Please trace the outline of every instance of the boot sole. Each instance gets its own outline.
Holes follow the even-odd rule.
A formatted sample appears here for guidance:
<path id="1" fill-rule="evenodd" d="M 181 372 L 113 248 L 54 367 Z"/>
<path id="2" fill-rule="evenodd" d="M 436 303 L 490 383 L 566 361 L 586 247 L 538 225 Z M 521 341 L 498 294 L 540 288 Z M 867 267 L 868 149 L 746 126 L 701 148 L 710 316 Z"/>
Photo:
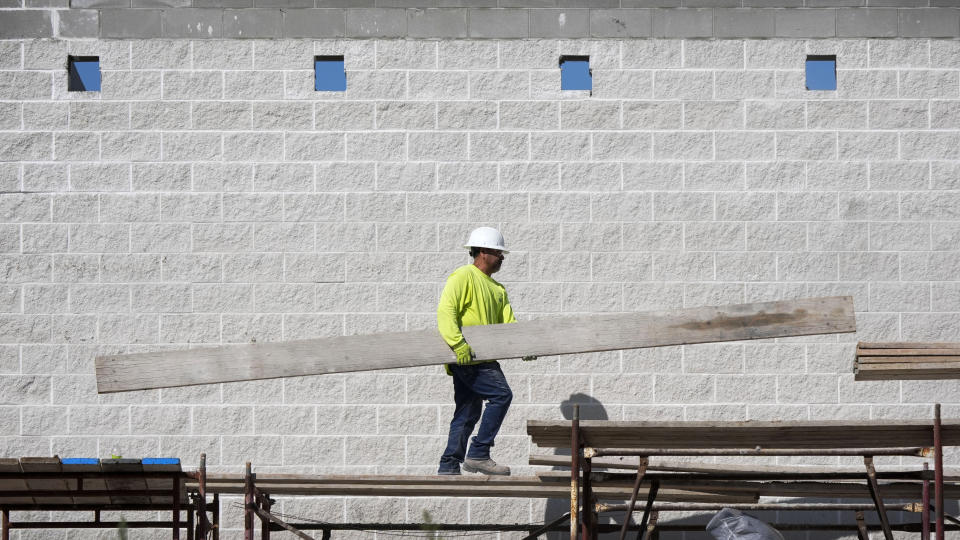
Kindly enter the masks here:
<path id="1" fill-rule="evenodd" d="M 462 470 L 471 473 L 479 473 L 492 476 L 510 476 L 510 471 L 503 473 L 498 473 L 490 472 L 477 468 L 467 465 L 465 462 L 462 466 Z"/>

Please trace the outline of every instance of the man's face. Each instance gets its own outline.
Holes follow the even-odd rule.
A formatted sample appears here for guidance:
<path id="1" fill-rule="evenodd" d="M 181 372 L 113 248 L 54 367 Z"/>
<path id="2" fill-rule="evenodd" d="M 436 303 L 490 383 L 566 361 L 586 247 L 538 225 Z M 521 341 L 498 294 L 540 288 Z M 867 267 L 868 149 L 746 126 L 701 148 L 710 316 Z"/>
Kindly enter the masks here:
<path id="1" fill-rule="evenodd" d="M 490 269 L 490 274 L 496 273 L 500 268 L 504 259 L 504 255 L 502 251 L 488 248 L 480 248 L 480 253 L 478 257 L 480 261 L 485 267 Z"/>

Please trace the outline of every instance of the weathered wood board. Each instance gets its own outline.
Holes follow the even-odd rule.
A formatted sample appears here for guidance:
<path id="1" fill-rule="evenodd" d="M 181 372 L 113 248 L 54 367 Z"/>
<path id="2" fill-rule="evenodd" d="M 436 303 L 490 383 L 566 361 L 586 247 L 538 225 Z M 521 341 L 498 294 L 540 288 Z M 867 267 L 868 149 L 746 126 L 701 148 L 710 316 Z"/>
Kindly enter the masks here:
<path id="1" fill-rule="evenodd" d="M 960 378 L 960 343 L 862 343 L 858 344 L 854 366 L 855 380 L 860 381 L 885 380 L 909 380 L 954 379 Z"/>
<path id="2" fill-rule="evenodd" d="M 465 327 L 462 332 L 479 360 L 498 360 L 532 355 L 543 356 L 674 345 L 849 332 L 856 331 L 852 297 L 823 297 L 784 301 L 684 309 L 669 311 L 615 314 L 537 320 L 512 324 Z M 103 393 L 239 381 L 444 364 L 455 361 L 453 353 L 435 330 L 337 337 L 287 342 L 240 345 L 161 352 L 103 356 L 96 359 L 98 392 Z"/>
<path id="3" fill-rule="evenodd" d="M 719 448 L 810 449 L 928 447 L 933 445 L 933 421 L 850 421 L 786 422 L 748 421 L 744 422 L 646 422 L 580 421 L 580 436 L 585 446 L 604 448 L 646 448 L 679 449 Z M 528 420 L 527 432 L 537 446 L 567 448 L 570 444 L 571 421 L 544 421 Z M 960 445 L 960 420 L 942 420 L 942 439 L 944 445 Z"/>

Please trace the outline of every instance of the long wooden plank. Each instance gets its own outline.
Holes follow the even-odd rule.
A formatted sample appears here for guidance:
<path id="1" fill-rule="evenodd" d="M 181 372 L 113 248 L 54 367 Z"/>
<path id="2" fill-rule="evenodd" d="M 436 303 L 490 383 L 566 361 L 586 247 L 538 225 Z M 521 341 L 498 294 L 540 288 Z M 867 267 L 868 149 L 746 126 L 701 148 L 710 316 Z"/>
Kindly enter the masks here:
<path id="1" fill-rule="evenodd" d="M 918 363 L 916 364 L 931 363 L 941 363 L 947 365 L 960 365 L 960 356 L 884 356 L 880 357 L 874 356 L 859 356 L 856 361 L 857 366 L 871 366 L 881 364 L 901 363 L 905 364 Z"/>
<path id="2" fill-rule="evenodd" d="M 960 379 L 960 366 L 948 366 L 940 364 L 903 364 L 886 364 L 886 369 L 877 369 L 873 366 L 859 367 L 855 368 L 855 381 L 904 380 L 928 380 L 951 379 Z"/>
<path id="3" fill-rule="evenodd" d="M 480 361 L 517 358 L 529 355 L 544 356 L 672 345 L 850 332 L 856 330 L 852 297 L 817 298 L 652 312 L 601 315 L 538 320 L 513 324 L 466 327 L 462 331 Z M 103 393 L 226 382 L 444 364 L 454 360 L 453 354 L 435 329 L 423 331 L 338 337 L 278 343 L 253 344 L 190 350 L 103 356 L 96 359 L 98 392 Z"/>
<path id="4" fill-rule="evenodd" d="M 911 357 L 914 356 L 944 356 L 951 357 L 960 356 L 960 349 L 865 349 L 861 347 L 857 349 L 857 356 L 868 357 L 901 356 Z"/>
<path id="5" fill-rule="evenodd" d="M 25 480 L 17 478 L 9 478 L 5 479 L 0 479 L 0 490 L 7 491 L 24 491 L 29 489 Z M 22 472 L 19 460 L 15 458 L 0 458 L 0 472 L 7 473 L 18 473 Z M 0 497 L 0 503 L 7 504 L 32 504 L 36 502 L 32 497 Z"/>
<path id="6" fill-rule="evenodd" d="M 604 448 L 753 448 L 757 446 L 769 449 L 796 448 L 800 449 L 883 448 L 918 446 L 933 446 L 932 423 L 924 421 L 836 421 L 814 422 L 636 422 L 580 421 L 581 439 L 585 445 Z M 530 420 L 527 424 L 527 431 L 534 443 L 542 447 L 570 447 L 570 421 L 542 421 Z M 944 420 L 942 432 L 943 443 L 947 445 L 960 444 L 960 420 Z"/>
<path id="7" fill-rule="evenodd" d="M 21 469 L 25 473 L 35 472 L 42 473 L 51 473 L 62 472 L 62 466 L 59 458 L 37 457 L 21 457 L 20 462 Z M 76 487 L 75 482 L 69 482 L 64 478 L 28 478 L 26 482 L 29 490 L 68 490 Z M 34 500 L 39 503 L 54 504 L 71 504 L 75 502 L 72 497 L 38 496 Z"/>
<path id="8" fill-rule="evenodd" d="M 862 342 L 858 344 L 858 348 L 869 349 L 944 349 L 960 348 L 960 342 Z"/>

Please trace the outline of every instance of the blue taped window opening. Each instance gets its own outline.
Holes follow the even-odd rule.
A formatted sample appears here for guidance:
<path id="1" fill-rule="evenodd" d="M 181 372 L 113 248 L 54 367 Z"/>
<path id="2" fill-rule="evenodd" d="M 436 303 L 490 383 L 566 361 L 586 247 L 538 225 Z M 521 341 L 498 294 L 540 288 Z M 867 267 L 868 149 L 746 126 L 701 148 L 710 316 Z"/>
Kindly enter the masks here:
<path id="1" fill-rule="evenodd" d="M 583 90 L 592 91 L 592 73 L 589 66 L 589 56 L 561 56 L 560 60 L 561 80 L 561 90 Z"/>
<path id="2" fill-rule="evenodd" d="M 807 90 L 811 90 L 832 91 L 837 89 L 836 60 L 836 55 L 825 56 L 817 55 L 809 55 L 806 61 L 806 86 Z"/>
<path id="3" fill-rule="evenodd" d="M 99 57 L 93 56 L 68 56 L 68 91 L 101 91 L 101 76 L 99 62 Z"/>
<path id="4" fill-rule="evenodd" d="M 346 77 L 343 56 L 315 56 L 315 91 L 346 91 Z"/>

